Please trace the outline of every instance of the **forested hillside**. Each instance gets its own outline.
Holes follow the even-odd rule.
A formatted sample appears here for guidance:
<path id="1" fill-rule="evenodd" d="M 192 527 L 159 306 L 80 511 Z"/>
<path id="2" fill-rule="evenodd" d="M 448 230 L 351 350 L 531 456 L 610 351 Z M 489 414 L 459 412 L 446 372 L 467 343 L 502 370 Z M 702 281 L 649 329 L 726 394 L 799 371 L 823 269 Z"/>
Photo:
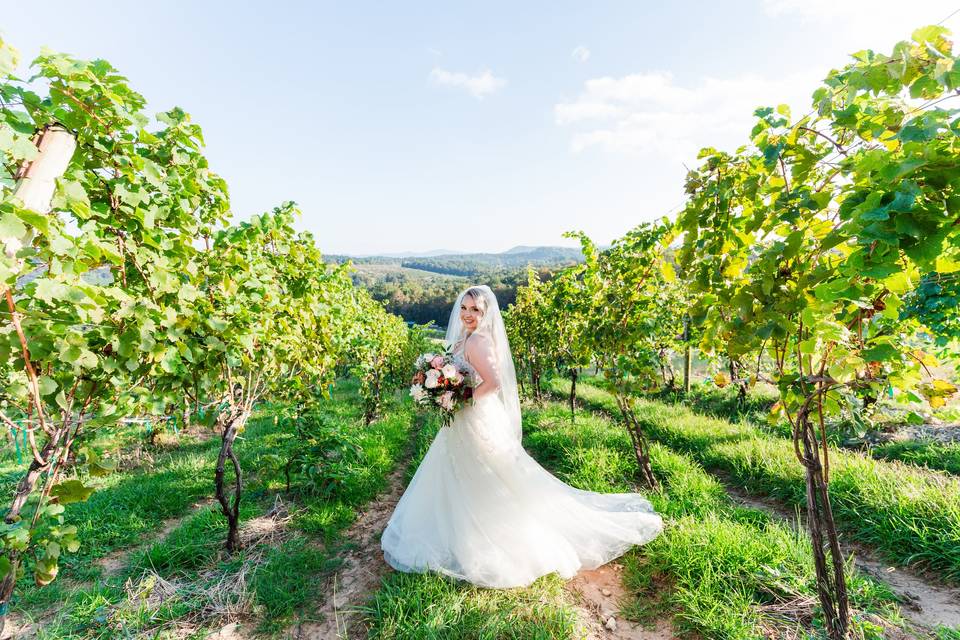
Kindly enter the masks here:
<path id="1" fill-rule="evenodd" d="M 325 260 L 338 265 L 350 261 L 354 269 L 351 274 L 354 284 L 368 290 L 373 298 L 384 303 L 388 311 L 399 315 L 409 322 L 421 324 L 431 321 L 442 327 L 448 322 L 450 308 L 458 292 L 470 284 L 482 283 L 491 286 L 504 308 L 515 300 L 517 286 L 526 280 L 528 266 L 535 269 L 541 279 L 549 279 L 552 271 L 581 262 L 583 257 L 580 249 L 557 247 L 524 247 L 520 246 L 500 254 L 471 254 L 408 258 L 395 258 L 380 256 L 370 256 L 355 258 L 339 255 L 326 255 Z"/>

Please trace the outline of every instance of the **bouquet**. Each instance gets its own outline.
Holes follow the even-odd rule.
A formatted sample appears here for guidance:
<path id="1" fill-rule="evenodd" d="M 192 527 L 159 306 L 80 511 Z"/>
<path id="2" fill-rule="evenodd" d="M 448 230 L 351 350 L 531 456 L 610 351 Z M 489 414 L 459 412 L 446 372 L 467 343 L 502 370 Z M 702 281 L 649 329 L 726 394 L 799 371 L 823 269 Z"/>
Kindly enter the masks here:
<path id="1" fill-rule="evenodd" d="M 452 420 L 454 413 L 473 397 L 473 388 L 469 381 L 469 371 L 462 365 L 458 365 L 449 353 L 440 354 L 426 353 L 418 357 L 415 364 L 416 369 L 409 393 L 417 404 L 439 408 L 443 425 L 448 426 Z"/>

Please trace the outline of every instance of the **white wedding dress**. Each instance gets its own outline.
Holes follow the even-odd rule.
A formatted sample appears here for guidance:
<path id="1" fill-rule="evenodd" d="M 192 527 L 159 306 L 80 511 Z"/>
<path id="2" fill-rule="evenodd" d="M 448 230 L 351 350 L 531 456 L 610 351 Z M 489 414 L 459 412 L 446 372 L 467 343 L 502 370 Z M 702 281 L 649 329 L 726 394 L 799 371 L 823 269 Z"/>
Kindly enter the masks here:
<path id="1" fill-rule="evenodd" d="M 380 541 L 386 562 L 403 573 L 433 571 L 486 587 L 502 588 L 526 586 L 541 576 L 554 572 L 571 579 L 580 569 L 593 569 L 658 536 L 663 522 L 646 499 L 635 493 L 605 494 L 580 490 L 563 483 L 538 464 L 522 447 L 514 422 L 500 394 L 491 392 L 458 412 L 450 425 L 439 430 L 390 519 Z"/>

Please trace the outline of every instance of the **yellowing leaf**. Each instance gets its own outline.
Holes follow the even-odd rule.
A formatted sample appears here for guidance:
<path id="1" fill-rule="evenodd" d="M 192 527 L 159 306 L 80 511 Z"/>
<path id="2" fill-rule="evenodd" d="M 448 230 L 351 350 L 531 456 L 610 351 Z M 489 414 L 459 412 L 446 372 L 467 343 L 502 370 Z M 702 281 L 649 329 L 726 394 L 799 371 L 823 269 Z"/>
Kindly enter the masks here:
<path id="1" fill-rule="evenodd" d="M 935 267 L 936 271 L 942 274 L 951 273 L 960 270 L 960 261 L 957 261 L 949 257 L 941 255 L 936 258 Z"/>
<path id="2" fill-rule="evenodd" d="M 668 282 L 674 282 L 676 279 L 676 274 L 673 265 L 668 262 L 664 261 L 660 263 L 661 272 L 664 278 Z"/>
<path id="3" fill-rule="evenodd" d="M 935 379 L 932 383 L 934 390 L 944 393 L 951 394 L 955 393 L 957 391 L 957 387 L 951 383 L 945 380 L 939 379 Z"/>
<path id="4" fill-rule="evenodd" d="M 913 288 L 913 283 L 906 272 L 899 272 L 883 280 L 883 283 L 886 288 L 895 293 L 900 294 L 904 293 Z"/>

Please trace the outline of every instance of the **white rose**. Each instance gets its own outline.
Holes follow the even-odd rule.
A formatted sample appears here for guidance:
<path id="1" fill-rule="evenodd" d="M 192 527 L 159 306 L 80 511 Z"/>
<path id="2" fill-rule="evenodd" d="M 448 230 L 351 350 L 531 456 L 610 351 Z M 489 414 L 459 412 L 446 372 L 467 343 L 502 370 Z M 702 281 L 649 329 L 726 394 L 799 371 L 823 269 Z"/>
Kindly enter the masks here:
<path id="1" fill-rule="evenodd" d="M 440 373 L 438 370 L 432 369 L 427 372 L 425 381 L 424 386 L 429 389 L 437 387 Z"/>
<path id="2" fill-rule="evenodd" d="M 427 393 L 421 384 L 416 384 L 410 387 L 410 395 L 416 402 L 421 403 L 427 395 Z"/>
<path id="3" fill-rule="evenodd" d="M 441 370 L 444 377 L 451 380 L 455 379 L 458 374 L 457 368 L 452 364 L 446 364 Z"/>

